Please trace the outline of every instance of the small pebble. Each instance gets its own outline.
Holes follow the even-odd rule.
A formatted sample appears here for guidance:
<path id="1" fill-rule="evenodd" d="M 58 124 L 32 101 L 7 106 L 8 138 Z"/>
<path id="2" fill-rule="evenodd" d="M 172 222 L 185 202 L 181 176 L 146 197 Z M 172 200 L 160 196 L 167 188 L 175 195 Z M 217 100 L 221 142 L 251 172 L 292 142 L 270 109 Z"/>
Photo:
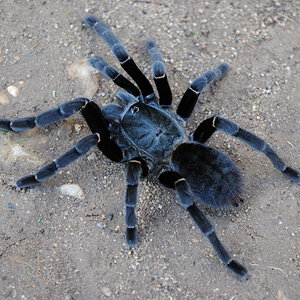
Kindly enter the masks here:
<path id="1" fill-rule="evenodd" d="M 60 187 L 60 189 L 61 193 L 65 195 L 72 196 L 81 199 L 85 196 L 84 195 L 82 188 L 77 184 L 65 184 Z"/>
<path id="2" fill-rule="evenodd" d="M 12 203 L 8 203 L 7 207 L 8 207 L 9 210 L 13 213 L 17 212 L 16 211 L 16 208 L 14 204 Z"/>
<path id="3" fill-rule="evenodd" d="M 97 92 L 99 88 L 99 77 L 96 73 L 94 69 L 90 66 L 86 60 L 87 59 L 82 59 L 80 60 L 75 62 L 71 64 L 68 68 L 68 72 L 71 78 L 72 79 L 76 81 L 74 82 L 79 84 L 75 87 L 75 93 L 81 96 L 81 97 L 92 98 Z"/>
<path id="4" fill-rule="evenodd" d="M 45 143 L 49 138 L 45 135 L 37 134 L 34 129 L 26 132 L 22 135 L 7 135 L 3 136 L 0 145 L 0 156 L 2 159 L 2 163 L 9 165 L 12 162 L 18 161 L 22 163 L 30 162 L 36 165 L 41 166 L 46 161 L 40 158 L 36 152 L 32 151 L 32 149 L 35 149 L 37 144 L 41 144 Z"/>
<path id="5" fill-rule="evenodd" d="M 8 97 L 9 96 L 7 96 L 2 92 L 0 92 L 0 104 L 5 105 L 10 103 L 10 101 Z"/>
<path id="6" fill-rule="evenodd" d="M 75 131 L 77 134 L 81 131 L 82 127 L 83 126 L 79 124 L 75 124 L 74 127 Z"/>
<path id="7" fill-rule="evenodd" d="M 106 287 L 102 287 L 101 290 L 104 295 L 108 297 L 110 297 L 112 294 L 112 292 L 110 288 Z"/>
<path id="8" fill-rule="evenodd" d="M 103 229 L 104 228 L 108 225 L 104 222 L 100 222 L 98 223 L 97 224 L 98 227 Z"/>
<path id="9" fill-rule="evenodd" d="M 89 161 L 94 160 L 97 158 L 95 153 L 93 151 L 91 154 L 87 156 L 87 158 Z"/>
<path id="10" fill-rule="evenodd" d="M 285 295 L 282 289 L 278 289 L 277 294 L 277 300 L 288 300 L 288 299 Z"/>
<path id="11" fill-rule="evenodd" d="M 26 153 L 20 145 L 14 145 L 11 150 L 12 150 L 12 154 L 14 157 L 18 157 L 31 156 L 27 153 Z"/>
<path id="12" fill-rule="evenodd" d="M 13 85 L 12 85 L 8 87 L 7 88 L 8 93 L 12 95 L 14 97 L 16 97 L 20 95 L 20 89 Z"/>
<path id="13" fill-rule="evenodd" d="M 14 98 L 15 96 L 15 98 L 19 96 L 21 91 L 21 87 L 23 86 L 24 82 L 25 81 L 19 81 L 19 82 L 13 85 L 7 87 L 7 89 L 8 93 L 12 95 Z"/>
<path id="14" fill-rule="evenodd" d="M 109 214 L 108 216 L 107 214 L 107 219 L 110 221 L 114 220 L 113 219 L 114 214 L 113 216 L 113 214 Z"/>

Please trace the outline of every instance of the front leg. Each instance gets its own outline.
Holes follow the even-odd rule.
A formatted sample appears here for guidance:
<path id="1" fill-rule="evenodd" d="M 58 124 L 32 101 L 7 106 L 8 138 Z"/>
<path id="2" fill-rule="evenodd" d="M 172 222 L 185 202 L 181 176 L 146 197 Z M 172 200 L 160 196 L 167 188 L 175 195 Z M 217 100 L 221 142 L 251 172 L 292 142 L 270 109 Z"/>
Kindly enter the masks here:
<path id="1" fill-rule="evenodd" d="M 35 127 L 35 126 L 39 126 L 43 127 L 57 122 L 63 120 L 80 111 L 91 101 L 85 98 L 75 98 L 75 99 L 60 105 L 57 107 L 44 112 L 36 116 L 19 118 L 14 120 L 4 119 L 0 119 L 0 130 L 7 131 L 19 132 L 31 129 Z"/>
<path id="2" fill-rule="evenodd" d="M 102 152 L 105 156 L 115 162 L 120 162 L 123 158 L 123 154 L 121 148 L 111 139 L 110 132 L 108 128 L 109 122 L 104 116 L 99 106 L 95 102 L 91 101 L 86 105 L 85 105 L 81 112 L 91 131 L 95 133 L 99 134 L 101 139 L 97 146 Z"/>
<path id="3" fill-rule="evenodd" d="M 201 76 L 195 79 L 190 86 L 186 91 L 181 100 L 179 104 L 176 112 L 179 116 L 185 120 L 189 118 L 192 113 L 197 102 L 199 96 L 209 85 L 218 80 L 224 77 L 227 73 L 229 69 L 229 65 L 223 63 L 211 70 L 205 73 Z"/>
<path id="4" fill-rule="evenodd" d="M 132 58 L 127 52 L 124 47 L 117 38 L 108 26 L 100 20 L 92 16 L 86 16 L 84 19 L 85 24 L 94 31 L 97 35 L 101 37 L 111 49 L 114 54 L 118 60 L 121 66 L 129 75 L 136 83 L 145 99 L 147 100 L 151 100 L 155 99 L 155 95 L 152 87 L 149 81 L 146 77 L 137 66 Z"/>
<path id="5" fill-rule="evenodd" d="M 111 67 L 108 63 L 103 60 L 103 58 L 97 56 L 91 57 L 93 58 L 88 59 L 89 64 L 94 68 L 99 71 L 114 82 L 117 85 L 136 97 L 140 97 L 140 92 L 138 88 L 131 82 L 116 70 Z"/>
<path id="6" fill-rule="evenodd" d="M 146 46 L 150 57 L 152 62 L 152 68 L 153 78 L 157 88 L 159 95 L 159 104 L 164 108 L 171 108 L 172 100 L 172 94 L 168 81 L 166 71 L 166 69 L 163 58 L 159 50 L 154 41 L 147 41 Z"/>

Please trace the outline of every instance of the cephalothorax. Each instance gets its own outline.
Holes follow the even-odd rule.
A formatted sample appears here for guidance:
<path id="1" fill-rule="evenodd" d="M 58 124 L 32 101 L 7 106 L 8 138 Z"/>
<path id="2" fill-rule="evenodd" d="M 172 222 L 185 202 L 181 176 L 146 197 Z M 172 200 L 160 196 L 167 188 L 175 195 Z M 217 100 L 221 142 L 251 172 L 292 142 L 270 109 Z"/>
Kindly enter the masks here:
<path id="1" fill-rule="evenodd" d="M 125 49 L 107 25 L 92 16 L 87 16 L 84 21 L 86 25 L 95 31 L 110 47 L 124 69 L 136 83 L 134 84 L 109 65 L 100 57 L 91 57 L 88 62 L 125 91 L 115 94 L 120 104 L 110 104 L 100 108 L 96 103 L 84 98 L 77 98 L 36 116 L 12 120 L 0 119 L 0 130 L 19 132 L 38 126 L 46 126 L 67 118 L 80 110 L 93 133 L 78 142 L 74 147 L 50 163 L 44 166 L 34 174 L 23 177 L 17 181 L 16 186 L 20 188 L 31 187 L 52 177 L 60 169 L 65 167 L 88 152 L 95 145 L 111 160 L 127 164 L 127 187 L 125 199 L 126 241 L 131 248 L 137 245 L 137 224 L 135 212 L 138 198 L 137 190 L 140 177 L 145 176 L 151 171 L 156 174 L 161 184 L 176 191 L 179 201 L 212 245 L 222 262 L 239 277 L 247 279 L 249 274 L 246 268 L 231 257 L 218 238 L 212 224 L 196 204 L 195 200 L 209 207 L 217 208 L 230 208 L 238 206 L 241 202 L 239 196 L 242 186 L 242 182 L 239 170 L 232 161 L 219 151 L 203 145 L 216 130 L 220 130 L 246 143 L 254 149 L 260 151 L 268 157 L 274 166 L 291 180 L 300 184 L 300 173 L 286 165 L 266 142 L 253 134 L 241 128 L 230 120 L 217 116 L 204 120 L 191 135 L 187 136 L 184 129 L 184 124 L 191 114 L 200 94 L 208 85 L 221 78 L 227 73 L 229 68 L 227 64 L 221 64 L 194 80 L 181 99 L 176 112 L 172 111 L 172 95 L 168 82 L 163 58 L 154 41 L 148 41 L 146 46 L 152 62 L 152 72 L 159 96 L 157 98 L 149 81 L 136 65 Z"/>

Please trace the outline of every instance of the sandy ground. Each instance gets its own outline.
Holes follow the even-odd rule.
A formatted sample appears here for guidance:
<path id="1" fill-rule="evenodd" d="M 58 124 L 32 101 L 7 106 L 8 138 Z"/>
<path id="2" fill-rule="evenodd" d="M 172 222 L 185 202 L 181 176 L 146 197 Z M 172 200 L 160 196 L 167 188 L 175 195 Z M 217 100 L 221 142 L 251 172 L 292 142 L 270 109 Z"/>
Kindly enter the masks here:
<path id="1" fill-rule="evenodd" d="M 141 183 L 138 217 L 140 235 L 138 248 L 130 251 L 124 242 L 124 217 L 123 213 L 125 186 L 125 166 L 112 163 L 98 151 L 94 151 L 47 182 L 32 189 L 17 191 L 13 185 L 19 177 L 33 172 L 71 147 L 90 131 L 79 114 L 56 125 L 17 134 L 0 133 L 0 212 L 0 299 L 235 299 L 300 299 L 299 272 L 299 185 L 291 182 L 275 169 L 268 159 L 238 141 L 218 132 L 208 143 L 225 152 L 241 168 L 246 186 L 243 196 L 246 203 L 241 209 L 228 213 L 205 211 L 213 222 L 220 237 L 232 255 L 248 267 L 252 277 L 245 282 L 238 279 L 221 264 L 211 247 L 179 205 L 173 193 L 160 187 L 154 177 L 147 178 Z M 101 18 L 112 27 L 142 70 L 150 77 L 150 63 L 144 48 L 144 41 L 150 38 L 156 39 L 163 52 L 176 105 L 190 82 L 198 76 L 221 62 L 228 62 L 232 68 L 227 77 L 202 96 L 189 125 L 190 131 L 205 118 L 215 114 L 223 115 L 268 141 L 284 160 L 294 167 L 300 169 L 299 101 L 300 43 L 299 1 L 175 1 L 90 1 L 75 1 L 1 0 L 0 5 L 0 117 L 15 118 L 37 114 L 90 91 L 83 88 L 80 81 L 70 77 L 68 70 L 70 64 L 99 53 L 118 69 L 117 64 L 106 45 L 89 30 L 82 27 L 82 17 L 89 13 Z M 113 102 L 117 86 L 98 75 L 100 87 L 92 99 L 98 103 L 105 104 Z M 62 185 L 75 184 L 78 189 L 75 196 L 65 195 Z M 12 86 L 17 88 L 10 93 L 16 92 L 15 97 L 6 90 Z"/>

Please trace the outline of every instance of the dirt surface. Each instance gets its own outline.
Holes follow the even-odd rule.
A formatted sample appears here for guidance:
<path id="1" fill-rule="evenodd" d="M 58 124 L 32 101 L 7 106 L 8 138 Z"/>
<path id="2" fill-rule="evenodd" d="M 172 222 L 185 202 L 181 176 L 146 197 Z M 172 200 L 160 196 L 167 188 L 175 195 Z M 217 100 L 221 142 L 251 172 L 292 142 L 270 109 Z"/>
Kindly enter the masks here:
<path id="1" fill-rule="evenodd" d="M 141 183 L 138 214 L 139 230 L 139 247 L 131 251 L 124 243 L 124 213 L 125 173 L 124 166 L 112 163 L 97 150 L 57 174 L 54 178 L 35 188 L 24 190 L 15 190 L 14 183 L 20 177 L 34 172 L 43 164 L 50 161 L 74 145 L 90 132 L 79 114 L 66 121 L 44 128 L 38 128 L 20 134 L 0 133 L 0 212 L 0 299 L 233 299 L 300 299 L 299 274 L 299 185 L 292 182 L 275 169 L 267 158 L 234 139 L 218 132 L 208 143 L 224 152 L 240 167 L 245 181 L 244 206 L 236 211 L 224 213 L 204 210 L 215 225 L 220 238 L 233 256 L 248 267 L 251 277 L 248 281 L 240 281 L 221 264 L 211 246 L 179 205 L 174 194 L 160 187 L 155 178 L 150 177 Z M 96 54 L 103 56 L 113 65 L 120 70 L 116 61 L 105 44 L 89 30 L 82 27 L 82 17 L 91 14 L 101 18 L 110 25 L 143 71 L 150 79 L 150 63 L 144 48 L 144 42 L 150 38 L 155 39 L 163 52 L 176 106 L 190 81 L 221 62 L 228 62 L 232 68 L 228 75 L 202 96 L 188 125 L 190 131 L 204 119 L 215 114 L 220 114 L 268 141 L 281 157 L 293 167 L 300 169 L 300 106 L 299 102 L 300 52 L 300 1 L 130 1 L 35 1 L 1 0 L 0 5 L 0 117 L 15 118 L 34 115 L 88 92 L 81 81 L 70 77 L 69 67 L 73 63 Z M 100 88 L 92 99 L 102 105 L 113 102 L 117 86 L 98 74 Z M 75 184 L 74 196 L 66 194 L 64 187 Z"/>

